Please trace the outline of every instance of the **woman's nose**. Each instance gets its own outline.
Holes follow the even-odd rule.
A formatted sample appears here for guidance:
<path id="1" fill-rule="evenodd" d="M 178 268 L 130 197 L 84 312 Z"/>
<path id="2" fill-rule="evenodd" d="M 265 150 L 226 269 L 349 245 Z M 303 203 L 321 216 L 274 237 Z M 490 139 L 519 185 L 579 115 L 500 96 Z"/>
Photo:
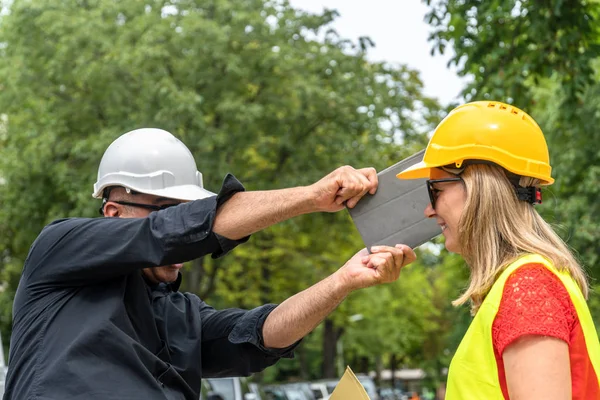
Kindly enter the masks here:
<path id="1" fill-rule="evenodd" d="M 436 215 L 435 212 L 434 208 L 432 206 L 430 202 L 426 208 L 425 207 L 424 214 L 426 218 L 432 218 Z"/>

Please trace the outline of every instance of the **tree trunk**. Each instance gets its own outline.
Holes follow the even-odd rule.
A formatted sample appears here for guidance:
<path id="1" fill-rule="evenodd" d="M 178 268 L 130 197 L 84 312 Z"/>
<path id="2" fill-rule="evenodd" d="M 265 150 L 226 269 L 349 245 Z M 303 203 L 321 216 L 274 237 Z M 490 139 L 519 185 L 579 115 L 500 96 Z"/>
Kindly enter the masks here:
<path id="1" fill-rule="evenodd" d="M 369 358 L 364 356 L 359 360 L 361 360 L 359 368 L 359 372 L 366 374 L 370 373 L 369 372 Z"/>
<path id="2" fill-rule="evenodd" d="M 302 344 L 297 348 L 296 352 L 298 356 L 300 367 L 300 376 L 303 381 L 307 381 L 310 379 L 309 374 L 308 362 L 305 348 Z"/>
<path id="3" fill-rule="evenodd" d="M 381 355 L 377 355 L 375 359 L 375 370 L 376 374 L 374 380 L 378 388 L 381 386 L 381 378 L 383 367 L 383 362 L 382 357 Z"/>
<path id="4" fill-rule="evenodd" d="M 397 359 L 396 354 L 392 354 L 390 360 L 391 381 L 391 387 L 394 388 L 396 387 L 395 370 L 396 372 L 397 366 Z"/>
<path id="5" fill-rule="evenodd" d="M 359 366 L 360 358 L 357 354 L 353 352 L 350 356 L 349 359 L 349 364 L 351 368 L 355 371 L 359 371 Z"/>
<path id="6" fill-rule="evenodd" d="M 335 360 L 337 348 L 337 337 L 334 324 L 331 319 L 327 319 L 324 321 L 323 338 L 323 378 L 328 379 L 332 379 L 336 378 L 336 371 Z"/>
<path id="7" fill-rule="evenodd" d="M 326 319 L 323 324 L 324 325 L 323 334 L 323 378 L 331 379 L 332 378 L 339 378 L 336 368 L 336 359 L 339 351 L 338 344 L 339 341 L 344 332 L 344 327 L 335 327 L 332 319 Z"/>

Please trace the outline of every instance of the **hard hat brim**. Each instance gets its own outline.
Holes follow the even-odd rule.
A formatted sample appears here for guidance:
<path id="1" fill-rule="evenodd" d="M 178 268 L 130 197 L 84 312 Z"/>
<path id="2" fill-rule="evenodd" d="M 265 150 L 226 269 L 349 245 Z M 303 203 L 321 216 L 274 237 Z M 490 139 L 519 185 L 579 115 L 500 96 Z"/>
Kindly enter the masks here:
<path id="1" fill-rule="evenodd" d="M 413 179 L 430 178 L 431 169 L 441 167 L 441 165 L 433 165 L 422 161 L 404 170 L 396 175 L 397 178 L 409 180 Z M 515 171 L 513 170 L 512 172 L 518 175 L 527 176 L 541 180 L 540 181 L 539 185 L 544 186 L 550 185 L 554 183 L 554 179 L 543 174 L 537 174 L 529 172 Z M 498 164 L 499 166 L 509 170 L 509 169 L 502 165 Z M 495 160 L 487 160 L 493 162 Z M 449 162 L 445 164 L 451 163 Z"/>
<path id="2" fill-rule="evenodd" d="M 395 176 L 400 179 L 404 179 L 408 180 L 413 179 L 430 178 L 431 168 L 435 168 L 429 165 L 422 161 L 404 170 Z"/>
<path id="3" fill-rule="evenodd" d="M 153 190 L 144 190 L 139 193 L 144 193 L 161 197 L 177 200 L 190 201 L 204 199 L 212 196 L 216 196 L 216 194 L 198 186 L 194 185 L 184 185 L 171 187 L 165 189 Z"/>

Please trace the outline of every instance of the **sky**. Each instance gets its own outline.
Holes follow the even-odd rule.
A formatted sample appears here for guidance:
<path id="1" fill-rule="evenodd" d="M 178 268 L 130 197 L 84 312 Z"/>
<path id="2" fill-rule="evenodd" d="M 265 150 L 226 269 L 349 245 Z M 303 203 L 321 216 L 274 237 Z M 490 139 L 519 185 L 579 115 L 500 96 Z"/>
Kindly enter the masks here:
<path id="1" fill-rule="evenodd" d="M 289 0 L 291 5 L 297 8 L 313 12 L 321 12 L 324 8 L 337 9 L 340 15 L 332 25 L 342 37 L 356 41 L 361 36 L 369 36 L 374 42 L 376 47 L 369 51 L 368 58 L 373 61 L 382 61 L 406 64 L 410 67 L 419 71 L 424 84 L 425 94 L 439 99 L 442 104 L 460 100 L 456 97 L 465 85 L 466 80 L 457 76 L 456 71 L 447 68 L 449 54 L 431 56 L 430 51 L 432 46 L 427 40 L 431 27 L 423 20 L 428 8 L 421 0 L 371 0 L 367 2 L 354 0 Z"/>

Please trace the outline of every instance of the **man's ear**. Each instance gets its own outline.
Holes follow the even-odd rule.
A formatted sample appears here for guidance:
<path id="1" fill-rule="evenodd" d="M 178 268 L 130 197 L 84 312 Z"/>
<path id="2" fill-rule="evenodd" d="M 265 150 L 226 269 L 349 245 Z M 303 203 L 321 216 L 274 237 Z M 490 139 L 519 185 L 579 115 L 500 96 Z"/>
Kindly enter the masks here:
<path id="1" fill-rule="evenodd" d="M 104 205 L 104 216 L 107 217 L 120 217 L 122 213 L 122 206 L 119 204 L 115 203 L 111 201 L 107 201 Z"/>

